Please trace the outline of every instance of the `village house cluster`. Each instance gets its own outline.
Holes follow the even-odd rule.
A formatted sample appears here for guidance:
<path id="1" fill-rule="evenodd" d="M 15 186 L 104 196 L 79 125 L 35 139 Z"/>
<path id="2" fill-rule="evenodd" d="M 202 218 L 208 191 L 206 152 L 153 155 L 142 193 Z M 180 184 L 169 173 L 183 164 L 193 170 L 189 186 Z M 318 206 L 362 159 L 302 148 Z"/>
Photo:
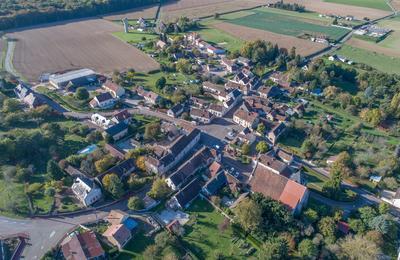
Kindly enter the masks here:
<path id="1" fill-rule="evenodd" d="M 125 157 L 128 151 L 135 149 L 144 149 L 144 172 L 162 179 L 171 191 L 165 206 L 167 211 L 179 216 L 198 196 L 209 200 L 222 189 L 227 189 L 233 195 L 227 199 L 226 205 L 233 207 L 250 192 L 258 192 L 281 202 L 294 214 L 298 214 L 307 201 L 309 194 L 302 177 L 301 165 L 295 162 L 293 155 L 275 147 L 279 139 L 285 132 L 291 117 L 301 117 L 305 111 L 307 103 L 291 99 L 292 94 L 296 92 L 299 86 L 293 85 L 287 75 L 276 70 L 261 78 L 254 73 L 254 65 L 251 60 L 243 57 L 228 59 L 223 49 L 206 42 L 195 32 L 184 35 L 183 47 L 188 49 L 197 48 L 201 55 L 194 55 L 191 60 L 202 68 L 201 73 L 207 75 L 211 74 L 225 76 L 225 82 L 218 84 L 210 80 L 200 83 L 202 96 L 190 96 L 187 101 L 174 104 L 166 109 L 160 109 L 160 104 L 163 100 L 162 96 L 142 86 L 138 85 L 128 91 L 117 83 L 88 69 L 63 72 L 50 75 L 47 80 L 49 85 L 64 94 L 73 93 L 81 86 L 93 91 L 89 104 L 92 112 L 89 118 L 82 121 L 91 128 L 101 133 L 105 140 L 104 151 L 112 157 L 113 163 L 108 169 L 93 176 L 70 165 L 64 169 L 74 180 L 70 189 L 83 207 L 95 207 L 103 202 L 106 195 L 104 184 L 105 177 L 113 173 L 125 185 L 132 176 L 137 175 L 138 165 L 134 158 Z M 138 224 L 124 212 L 112 211 L 106 220 L 108 224 L 106 231 L 102 235 L 104 241 L 120 250 L 132 239 L 132 232 Z M 72 233 L 62 245 L 62 252 L 66 258 L 72 255 L 89 258 L 98 258 L 104 256 L 104 252 L 93 232 L 87 231 L 79 234 Z M 142 134 L 131 132 L 139 127 L 132 113 L 142 113 L 149 111 L 158 115 L 161 135 L 145 141 Z M 32 109 L 47 101 L 22 82 L 15 90 L 18 97 Z M 223 133 L 228 132 L 219 144 L 213 144 L 204 125 L 208 125 L 217 131 Z M 229 164 L 229 160 L 247 164 L 253 169 L 249 172 L 244 172 Z M 247 162 L 239 162 L 245 143 L 253 150 Z M 269 152 L 265 154 L 255 154 L 255 144 L 261 142 L 267 143 Z M 146 210 L 160 202 L 145 195 L 143 199 Z M 180 225 L 176 219 L 168 219 L 163 222 L 168 228 L 175 229 Z M 89 155 L 99 148 L 95 144 L 77 153 Z M 218 120 L 225 120 L 239 130 L 228 130 L 224 124 L 213 124 Z M 170 43 L 159 40 L 156 45 L 160 49 L 166 48 Z M 132 95 L 140 102 L 130 104 Z M 187 57 L 174 53 L 176 60 Z M 122 108 L 114 109 L 117 103 L 123 104 Z M 89 246 L 94 250 L 89 252 L 84 249 Z"/>

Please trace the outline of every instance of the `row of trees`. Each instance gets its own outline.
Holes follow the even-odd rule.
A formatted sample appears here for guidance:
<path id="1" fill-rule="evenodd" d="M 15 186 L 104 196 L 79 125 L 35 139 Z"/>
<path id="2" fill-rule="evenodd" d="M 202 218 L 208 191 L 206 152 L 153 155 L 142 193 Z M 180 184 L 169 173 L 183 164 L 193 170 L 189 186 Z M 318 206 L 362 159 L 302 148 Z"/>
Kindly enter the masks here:
<path id="1" fill-rule="evenodd" d="M 279 1 L 271 5 L 272 7 L 286 10 L 293 11 L 301 12 L 305 12 L 306 10 L 305 6 L 297 4 L 297 3 L 292 4 L 288 3 L 284 3 L 283 1 Z"/>

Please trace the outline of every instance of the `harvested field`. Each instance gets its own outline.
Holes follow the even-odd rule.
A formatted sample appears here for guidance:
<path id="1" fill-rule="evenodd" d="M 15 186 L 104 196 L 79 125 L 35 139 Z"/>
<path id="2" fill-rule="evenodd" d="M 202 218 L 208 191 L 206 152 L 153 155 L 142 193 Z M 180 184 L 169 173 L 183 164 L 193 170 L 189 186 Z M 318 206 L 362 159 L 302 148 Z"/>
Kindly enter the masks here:
<path id="1" fill-rule="evenodd" d="M 241 39 L 246 41 L 257 40 L 257 39 L 269 41 L 278 44 L 280 48 L 285 48 L 289 50 L 294 46 L 299 54 L 306 56 L 317 52 L 327 47 L 322 44 L 316 43 L 309 41 L 290 36 L 277 34 L 272 32 L 256 29 L 251 28 L 243 26 L 223 22 L 223 23 L 214 24 L 213 27 L 223 31 Z"/>
<path id="2" fill-rule="evenodd" d="M 398 48 L 394 48 L 394 49 L 383 47 L 375 43 L 355 38 L 351 38 L 346 44 L 369 51 L 379 53 L 387 56 L 394 57 L 399 57 L 400 59 L 400 49 Z"/>
<path id="3" fill-rule="evenodd" d="M 389 11 L 391 10 L 385 0 L 325 0 L 326 2 L 330 2 L 340 4 L 351 5 L 355 6 L 364 7 L 382 10 Z"/>
<path id="4" fill-rule="evenodd" d="M 146 6 L 138 8 L 128 10 L 104 16 L 103 18 L 107 20 L 120 20 L 126 18 L 130 20 L 136 20 L 140 18 L 149 19 L 155 19 L 158 8 L 158 4 L 154 6 Z"/>
<path id="5" fill-rule="evenodd" d="M 388 15 L 392 12 L 368 8 L 348 5 L 344 5 L 335 3 L 324 2 L 323 0 L 287 0 L 284 2 L 291 3 L 297 3 L 305 6 L 309 10 L 324 14 L 332 14 L 344 16 L 348 15 L 352 15 L 358 19 L 362 19 L 365 17 L 372 19 L 383 17 Z M 276 2 L 273 0 L 269 0 L 269 2 Z"/>
<path id="6" fill-rule="evenodd" d="M 113 32 L 121 30 L 120 26 L 114 23 L 100 19 L 91 19 L 72 22 L 61 23 L 48 25 L 44 27 L 31 28 L 8 34 L 8 37 L 16 39 L 17 41 L 13 62 L 15 68 L 29 80 L 36 81 L 41 74 L 47 72 L 53 72 L 76 68 L 87 67 L 101 73 L 109 73 L 115 70 L 124 70 L 129 68 L 133 68 L 137 71 L 146 72 L 160 68 L 159 64 L 141 51 L 121 41 L 112 35 Z"/>
<path id="7" fill-rule="evenodd" d="M 210 16 L 216 13 L 222 13 L 236 11 L 244 9 L 247 9 L 263 5 L 265 5 L 265 1 L 259 0 L 245 0 L 247 1 L 239 0 L 181 0 L 179 1 L 171 2 L 163 5 L 161 8 L 161 19 L 164 21 L 172 21 L 182 16 L 185 16 L 191 18 L 199 18 L 203 17 Z"/>

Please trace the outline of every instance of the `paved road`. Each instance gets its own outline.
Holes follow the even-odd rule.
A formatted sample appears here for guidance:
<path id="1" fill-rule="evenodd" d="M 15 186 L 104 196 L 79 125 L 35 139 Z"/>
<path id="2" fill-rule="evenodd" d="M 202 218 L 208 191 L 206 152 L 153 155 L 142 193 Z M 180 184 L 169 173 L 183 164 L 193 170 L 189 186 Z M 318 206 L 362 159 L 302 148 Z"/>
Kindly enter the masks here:
<path id="1" fill-rule="evenodd" d="M 106 217 L 112 209 L 116 209 L 127 210 L 126 205 L 126 200 L 118 203 L 100 210 L 83 213 L 72 214 L 64 217 L 43 218 L 14 219 L 5 217 L 0 217 L 0 234 L 5 236 L 20 233 L 24 233 L 28 234 L 30 239 L 27 241 L 27 245 L 22 254 L 23 259 L 39 259 L 49 250 L 55 246 L 69 231 L 82 224 L 95 222 L 97 220 Z"/>

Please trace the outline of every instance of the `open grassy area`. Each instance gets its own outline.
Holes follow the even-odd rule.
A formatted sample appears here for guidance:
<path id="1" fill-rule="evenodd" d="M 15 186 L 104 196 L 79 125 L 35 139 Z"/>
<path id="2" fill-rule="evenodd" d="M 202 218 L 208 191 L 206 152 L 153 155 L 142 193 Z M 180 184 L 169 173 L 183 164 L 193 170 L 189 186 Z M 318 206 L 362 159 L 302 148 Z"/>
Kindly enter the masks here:
<path id="1" fill-rule="evenodd" d="M 328 178 L 314 171 L 309 168 L 305 168 L 304 172 L 305 176 L 304 176 L 306 180 L 308 188 L 322 192 L 322 188 L 324 183 L 328 180 Z"/>
<path id="2" fill-rule="evenodd" d="M 5 181 L 0 178 L 0 215 L 12 216 L 19 215 L 25 216 L 29 214 L 29 209 L 27 197 L 24 193 L 24 188 L 23 184 L 19 184 Z M 18 212 L 13 212 L 9 209 L 11 205 L 15 206 Z"/>
<path id="3" fill-rule="evenodd" d="M 190 249 L 194 255 L 200 259 L 213 259 L 218 254 L 219 254 L 228 259 L 243 259 L 242 250 L 231 241 L 234 236 L 234 233 L 231 227 L 222 232 L 218 229 L 218 225 L 223 222 L 224 217 L 218 212 L 205 200 L 198 199 L 188 208 L 188 213 L 193 216 L 196 216 L 193 223 L 185 225 L 185 235 L 183 238 L 184 246 Z"/>
<path id="4" fill-rule="evenodd" d="M 208 42 L 215 44 L 231 52 L 235 51 L 240 50 L 244 42 L 244 41 L 225 32 L 216 28 L 211 27 L 210 24 L 205 23 L 202 29 L 198 31 L 203 39 Z"/>
<path id="5" fill-rule="evenodd" d="M 353 47 L 348 45 L 344 45 L 341 49 L 337 51 L 337 54 L 344 56 L 356 62 L 361 63 L 367 64 L 381 71 L 388 73 L 400 74 L 400 58 L 396 58 L 377 53 L 359 48 Z"/>
<path id="6" fill-rule="evenodd" d="M 125 32 L 121 31 L 119 32 L 114 32 L 113 35 L 119 39 L 125 42 L 135 43 L 139 43 L 143 41 L 144 37 L 147 40 L 153 40 L 159 37 L 157 35 L 153 33 L 139 32 L 129 32 L 127 35 Z"/>
<path id="7" fill-rule="evenodd" d="M 385 39 L 378 43 L 380 46 L 396 50 L 399 50 L 400 42 L 400 16 L 395 16 L 397 17 L 392 17 L 388 19 L 382 20 L 378 22 L 378 26 L 394 30 L 385 38 Z"/>
<path id="8" fill-rule="evenodd" d="M 330 2 L 340 4 L 357 6 L 362 7 L 364 7 L 376 9 L 387 11 L 391 11 L 390 7 L 387 4 L 385 0 L 323 0 L 326 2 Z"/>
<path id="9" fill-rule="evenodd" d="M 340 28 L 330 26 L 326 26 L 305 21 L 301 18 L 281 13 L 277 13 L 276 10 L 264 9 L 262 11 L 258 10 L 254 10 L 254 14 L 235 19 L 232 19 L 227 22 L 235 24 L 252 28 L 259 29 L 285 35 L 294 36 L 298 36 L 306 34 L 315 35 L 315 34 L 319 35 L 323 34 L 334 40 L 340 39 L 342 37 L 348 32 L 348 30 Z"/>
<path id="10" fill-rule="evenodd" d="M 173 92 L 168 93 L 163 90 L 156 88 L 156 82 L 160 77 L 165 77 L 167 81 L 167 85 L 174 86 L 178 87 L 187 91 L 193 90 L 194 84 L 191 84 L 189 81 L 194 79 L 194 76 L 189 76 L 178 72 L 174 73 L 157 72 L 157 73 L 144 74 L 142 73 L 136 73 L 134 79 L 136 85 L 143 86 L 160 95 L 166 98 L 170 98 Z"/>
<path id="11" fill-rule="evenodd" d="M 119 260 L 138 259 L 145 259 L 142 254 L 148 246 L 154 243 L 154 241 L 153 237 L 149 237 L 145 236 L 143 232 L 139 232 L 134 235 L 134 239 L 131 240 L 126 246 L 118 258 Z"/>

